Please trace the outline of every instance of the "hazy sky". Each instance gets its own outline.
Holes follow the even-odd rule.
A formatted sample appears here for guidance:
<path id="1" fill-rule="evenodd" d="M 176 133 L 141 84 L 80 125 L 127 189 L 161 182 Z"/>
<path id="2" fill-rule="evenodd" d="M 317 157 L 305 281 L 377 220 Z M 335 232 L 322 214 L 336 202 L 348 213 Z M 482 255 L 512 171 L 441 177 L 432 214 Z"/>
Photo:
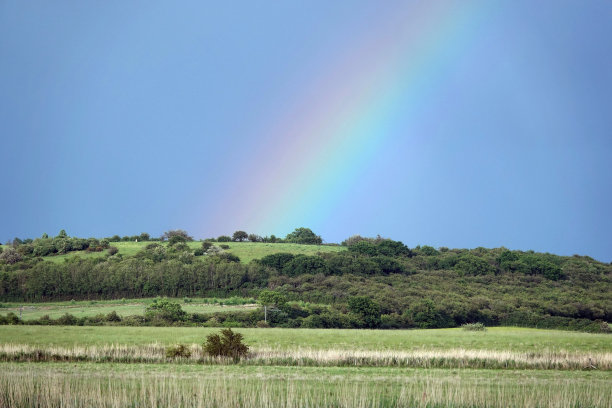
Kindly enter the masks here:
<path id="1" fill-rule="evenodd" d="M 0 162 L 3 168 L 0 208 L 0 240 L 56 234 L 62 228 L 75 237 L 154 234 L 180 227 L 198 238 L 230 234 L 237 228 L 260 234 L 283 236 L 298 226 L 310 227 L 328 242 L 338 242 L 353 234 L 388 236 L 406 243 L 465 248 L 481 246 L 589 255 L 606 262 L 612 261 L 612 8 L 610 1 L 412 1 L 190 1 L 8 1 L 0 1 Z"/>

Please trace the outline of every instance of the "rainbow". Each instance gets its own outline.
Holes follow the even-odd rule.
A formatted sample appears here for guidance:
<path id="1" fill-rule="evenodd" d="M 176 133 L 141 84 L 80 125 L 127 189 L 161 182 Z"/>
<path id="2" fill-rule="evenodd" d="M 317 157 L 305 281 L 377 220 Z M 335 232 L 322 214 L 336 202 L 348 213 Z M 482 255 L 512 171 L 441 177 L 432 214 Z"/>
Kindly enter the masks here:
<path id="1" fill-rule="evenodd" d="M 252 162 L 245 165 L 235 190 L 240 192 L 242 199 L 225 201 L 219 211 L 225 215 L 206 219 L 206 230 L 230 232 L 238 228 L 259 233 L 283 235 L 298 226 L 317 227 L 334 215 L 335 203 L 346 193 L 347 189 L 359 182 L 362 170 L 376 157 L 398 123 L 405 123 L 419 113 L 419 109 L 436 91 L 440 77 L 447 73 L 448 62 L 462 53 L 474 37 L 475 29 L 487 15 L 489 7 L 486 3 L 474 2 L 448 3 L 424 1 L 387 11 L 373 26 L 378 28 L 362 33 L 362 37 L 355 40 L 355 51 L 342 54 L 338 59 L 325 66 L 325 73 L 315 81 L 304 85 L 296 92 L 297 108 L 279 114 L 276 120 L 258 131 L 261 142 L 257 150 L 252 153 Z"/>

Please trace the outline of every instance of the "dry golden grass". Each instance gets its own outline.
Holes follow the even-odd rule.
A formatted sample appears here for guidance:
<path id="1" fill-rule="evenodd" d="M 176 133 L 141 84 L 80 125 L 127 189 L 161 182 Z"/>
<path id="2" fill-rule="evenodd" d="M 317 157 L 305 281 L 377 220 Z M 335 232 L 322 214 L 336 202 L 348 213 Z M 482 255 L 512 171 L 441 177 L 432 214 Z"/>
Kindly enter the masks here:
<path id="1" fill-rule="evenodd" d="M 379 351 L 331 349 L 324 350 L 301 348 L 292 350 L 265 348 L 254 348 L 249 354 L 248 358 L 242 360 L 241 364 L 246 365 L 332 366 L 366 366 L 389 367 L 517 369 L 564 370 L 577 370 L 594 369 L 604 371 L 612 370 L 612 352 L 577 352 L 555 351 L 527 352 L 459 349 L 398 351 L 389 350 Z M 68 347 L 48 346 L 39 347 L 20 344 L 0 344 L 0 361 L 75 361 L 137 363 L 170 363 L 231 364 L 230 360 L 209 357 L 204 354 L 200 345 L 193 344 L 188 346 L 192 355 L 188 358 L 171 359 L 166 357 L 166 347 L 159 344 L 133 346 L 123 345 L 77 346 Z"/>

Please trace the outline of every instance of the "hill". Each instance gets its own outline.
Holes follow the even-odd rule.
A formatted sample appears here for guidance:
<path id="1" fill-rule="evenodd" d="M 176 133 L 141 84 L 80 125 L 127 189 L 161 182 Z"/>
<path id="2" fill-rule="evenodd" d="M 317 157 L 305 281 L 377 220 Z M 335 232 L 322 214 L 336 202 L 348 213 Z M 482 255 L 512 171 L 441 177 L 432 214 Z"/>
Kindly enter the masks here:
<path id="1" fill-rule="evenodd" d="M 186 242 L 178 238 L 163 242 L 109 242 L 90 240 L 88 250 L 71 251 L 62 255 L 39 257 L 36 252 L 50 241 L 61 248 L 66 238 L 34 241 L 5 249 L 0 256 L 0 302 L 33 302 L 79 300 L 166 297 L 227 297 L 258 298 L 263 290 L 272 291 L 275 307 L 265 324 L 284 327 L 367 328 L 421 328 L 454 327 L 467 323 L 479 322 L 489 325 L 512 325 L 592 331 L 609 331 L 608 322 L 612 321 L 612 266 L 581 256 L 571 257 L 494 248 L 456 249 L 424 247 L 408 248 L 402 242 L 379 238 L 352 237 L 341 246 L 261 242 Z M 265 318 L 260 308 L 201 315 L 197 313 L 184 315 L 180 321 L 159 321 L 158 324 L 223 324 L 227 326 L 255 326 Z M 96 324 L 104 322 L 104 318 L 83 315 L 82 319 L 63 319 L 74 324 Z M 151 324 L 133 317 L 128 324 Z M 52 324 L 54 319 L 43 319 L 43 324 Z"/>

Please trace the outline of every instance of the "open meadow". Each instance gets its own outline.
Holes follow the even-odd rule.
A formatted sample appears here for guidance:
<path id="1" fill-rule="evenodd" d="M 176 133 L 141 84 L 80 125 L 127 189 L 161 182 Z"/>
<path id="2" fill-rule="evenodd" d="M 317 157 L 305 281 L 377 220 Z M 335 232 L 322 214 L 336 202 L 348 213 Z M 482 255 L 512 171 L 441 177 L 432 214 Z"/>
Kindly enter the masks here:
<path id="1" fill-rule="evenodd" d="M 236 406 L 277 407 L 319 406 L 354 407 L 418 406 L 561 407 L 608 407 L 612 402 L 612 339 L 609 335 L 519 328 L 491 328 L 484 332 L 471 332 L 460 329 L 408 330 L 238 329 L 250 347 L 249 356 L 239 362 L 206 356 L 200 347 L 208 335 L 219 331 L 213 328 L 152 327 L 1 326 L 0 331 L 0 405 L 17 407 L 86 406 L 102 407 L 123 406 L 232 407 Z M 166 346 L 184 343 L 192 353 L 190 357 L 170 358 L 165 355 Z"/>
<path id="2" fill-rule="evenodd" d="M 147 308 L 156 298 L 141 298 L 138 299 L 102 300 L 80 301 L 48 302 L 41 303 L 11 302 L 3 303 L 0 313 L 14 313 L 25 321 L 38 319 L 44 316 L 56 319 L 67 313 L 79 318 L 115 312 L 120 316 L 137 315 L 142 315 Z M 195 298 L 173 299 L 169 300 L 180 302 L 183 310 L 188 313 L 197 313 L 204 314 L 233 311 L 250 310 L 256 307 L 255 300 L 237 297 L 224 299 L 208 298 Z"/>
<path id="3" fill-rule="evenodd" d="M 295 255 L 315 255 L 319 253 L 329 253 L 345 251 L 346 246 L 330 245 L 304 245 L 292 243 L 275 243 L 231 242 L 213 242 L 214 246 L 226 245 L 230 247 L 225 252 L 238 256 L 242 263 L 248 263 L 254 259 L 259 259 L 265 256 L 281 252 L 291 253 Z M 153 242 L 144 241 L 140 242 L 111 242 L 111 245 L 118 249 L 118 253 L 124 256 L 133 256 Z M 56 255 L 43 257 L 44 260 L 48 260 L 54 262 L 63 262 L 68 259 L 78 256 L 82 258 L 87 258 L 104 257 L 108 253 L 105 251 L 100 252 L 74 251 L 69 253 L 61 255 Z M 199 241 L 187 242 L 187 245 L 192 249 L 201 248 L 203 242 Z M 162 245 L 167 246 L 168 242 L 154 242 Z"/>

